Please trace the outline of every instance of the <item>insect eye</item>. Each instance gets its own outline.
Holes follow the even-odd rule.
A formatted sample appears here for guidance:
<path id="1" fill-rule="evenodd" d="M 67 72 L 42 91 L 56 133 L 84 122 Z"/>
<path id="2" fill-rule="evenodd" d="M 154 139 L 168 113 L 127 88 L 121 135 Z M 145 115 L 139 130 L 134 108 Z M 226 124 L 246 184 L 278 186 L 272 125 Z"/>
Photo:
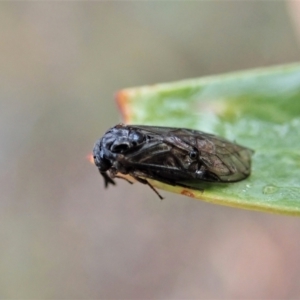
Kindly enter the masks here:
<path id="1" fill-rule="evenodd" d="M 145 138 L 143 134 L 136 132 L 131 132 L 129 136 L 129 140 L 130 140 L 132 145 L 135 146 L 139 145 L 140 144 L 144 141 Z"/>
<path id="2" fill-rule="evenodd" d="M 122 153 L 129 149 L 129 145 L 124 143 L 122 144 L 122 143 L 117 145 L 113 145 L 111 148 L 111 151 L 115 153 Z"/>
<path id="3" fill-rule="evenodd" d="M 196 159 L 198 155 L 197 151 L 194 150 L 189 153 L 189 157 L 192 159 Z"/>

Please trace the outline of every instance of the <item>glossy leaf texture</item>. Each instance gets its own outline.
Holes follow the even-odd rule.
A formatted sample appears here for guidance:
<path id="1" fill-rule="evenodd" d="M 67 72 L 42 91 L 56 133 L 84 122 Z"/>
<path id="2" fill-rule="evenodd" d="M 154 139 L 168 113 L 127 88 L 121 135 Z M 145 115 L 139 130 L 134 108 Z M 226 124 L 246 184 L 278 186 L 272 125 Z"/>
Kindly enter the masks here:
<path id="1" fill-rule="evenodd" d="M 126 89 L 119 92 L 116 97 L 122 114 L 124 123 L 131 124 L 167 126 L 196 129 L 221 136 L 255 150 L 252 162 L 252 173 L 250 177 L 240 182 L 227 184 L 203 183 L 195 183 L 196 190 L 166 185 L 155 181 L 150 181 L 154 186 L 169 191 L 182 194 L 210 202 L 242 208 L 295 215 L 300 215 L 300 64 L 288 65 L 247 71 L 162 84 Z"/>

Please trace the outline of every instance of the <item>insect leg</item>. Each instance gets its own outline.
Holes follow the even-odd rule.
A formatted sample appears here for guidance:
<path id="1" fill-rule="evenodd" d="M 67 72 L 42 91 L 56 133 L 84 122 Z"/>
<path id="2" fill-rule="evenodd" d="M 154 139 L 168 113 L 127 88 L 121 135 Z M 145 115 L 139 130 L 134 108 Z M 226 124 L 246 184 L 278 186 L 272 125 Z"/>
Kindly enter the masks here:
<path id="1" fill-rule="evenodd" d="M 158 197 L 162 200 L 164 199 L 159 193 L 146 179 L 139 177 L 132 176 L 139 182 L 147 185 L 158 195 Z"/>
<path id="2" fill-rule="evenodd" d="M 117 175 L 113 176 L 116 178 L 122 179 L 126 181 L 131 184 L 133 184 L 133 182 L 124 177 Z"/>

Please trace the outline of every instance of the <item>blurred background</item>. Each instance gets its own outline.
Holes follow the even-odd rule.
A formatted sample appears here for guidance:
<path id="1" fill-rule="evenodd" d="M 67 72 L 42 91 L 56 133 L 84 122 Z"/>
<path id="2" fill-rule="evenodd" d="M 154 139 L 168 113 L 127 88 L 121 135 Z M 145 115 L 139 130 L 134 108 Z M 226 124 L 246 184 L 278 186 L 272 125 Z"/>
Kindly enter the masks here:
<path id="1" fill-rule="evenodd" d="M 115 92 L 122 88 L 177 80 L 252 68 L 268 66 L 299 61 L 300 2 L 217 2 L 186 2 L 182 1 L 170 2 L 0 2 L 0 192 L 0 298 L 79 299 L 178 299 L 183 298 L 206 299 L 247 299 L 300 298 L 300 218 L 233 209 L 210 204 L 161 191 L 166 200 L 162 201 L 146 186 L 118 181 L 118 187 L 106 190 L 96 168 L 87 161 L 86 156 L 91 152 L 94 142 L 109 128 L 121 120 L 113 97 Z"/>

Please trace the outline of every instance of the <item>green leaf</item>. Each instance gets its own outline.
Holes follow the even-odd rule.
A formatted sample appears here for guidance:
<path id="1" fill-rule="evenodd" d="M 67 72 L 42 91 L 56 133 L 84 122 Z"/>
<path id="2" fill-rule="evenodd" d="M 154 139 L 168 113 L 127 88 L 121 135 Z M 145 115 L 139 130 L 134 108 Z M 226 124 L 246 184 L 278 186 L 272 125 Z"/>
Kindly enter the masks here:
<path id="1" fill-rule="evenodd" d="M 117 100 L 123 115 L 125 123 L 135 124 L 168 126 L 197 129 L 224 137 L 255 150 L 252 162 L 252 173 L 250 177 L 240 182 L 227 184 L 212 184 L 198 183 L 195 190 L 170 186 L 157 182 L 152 182 L 156 187 L 215 203 L 243 208 L 296 215 L 300 215 L 300 64 L 290 65 L 209 77 L 121 90 L 117 95 Z M 200 188 L 205 191 L 196 190 Z"/>

